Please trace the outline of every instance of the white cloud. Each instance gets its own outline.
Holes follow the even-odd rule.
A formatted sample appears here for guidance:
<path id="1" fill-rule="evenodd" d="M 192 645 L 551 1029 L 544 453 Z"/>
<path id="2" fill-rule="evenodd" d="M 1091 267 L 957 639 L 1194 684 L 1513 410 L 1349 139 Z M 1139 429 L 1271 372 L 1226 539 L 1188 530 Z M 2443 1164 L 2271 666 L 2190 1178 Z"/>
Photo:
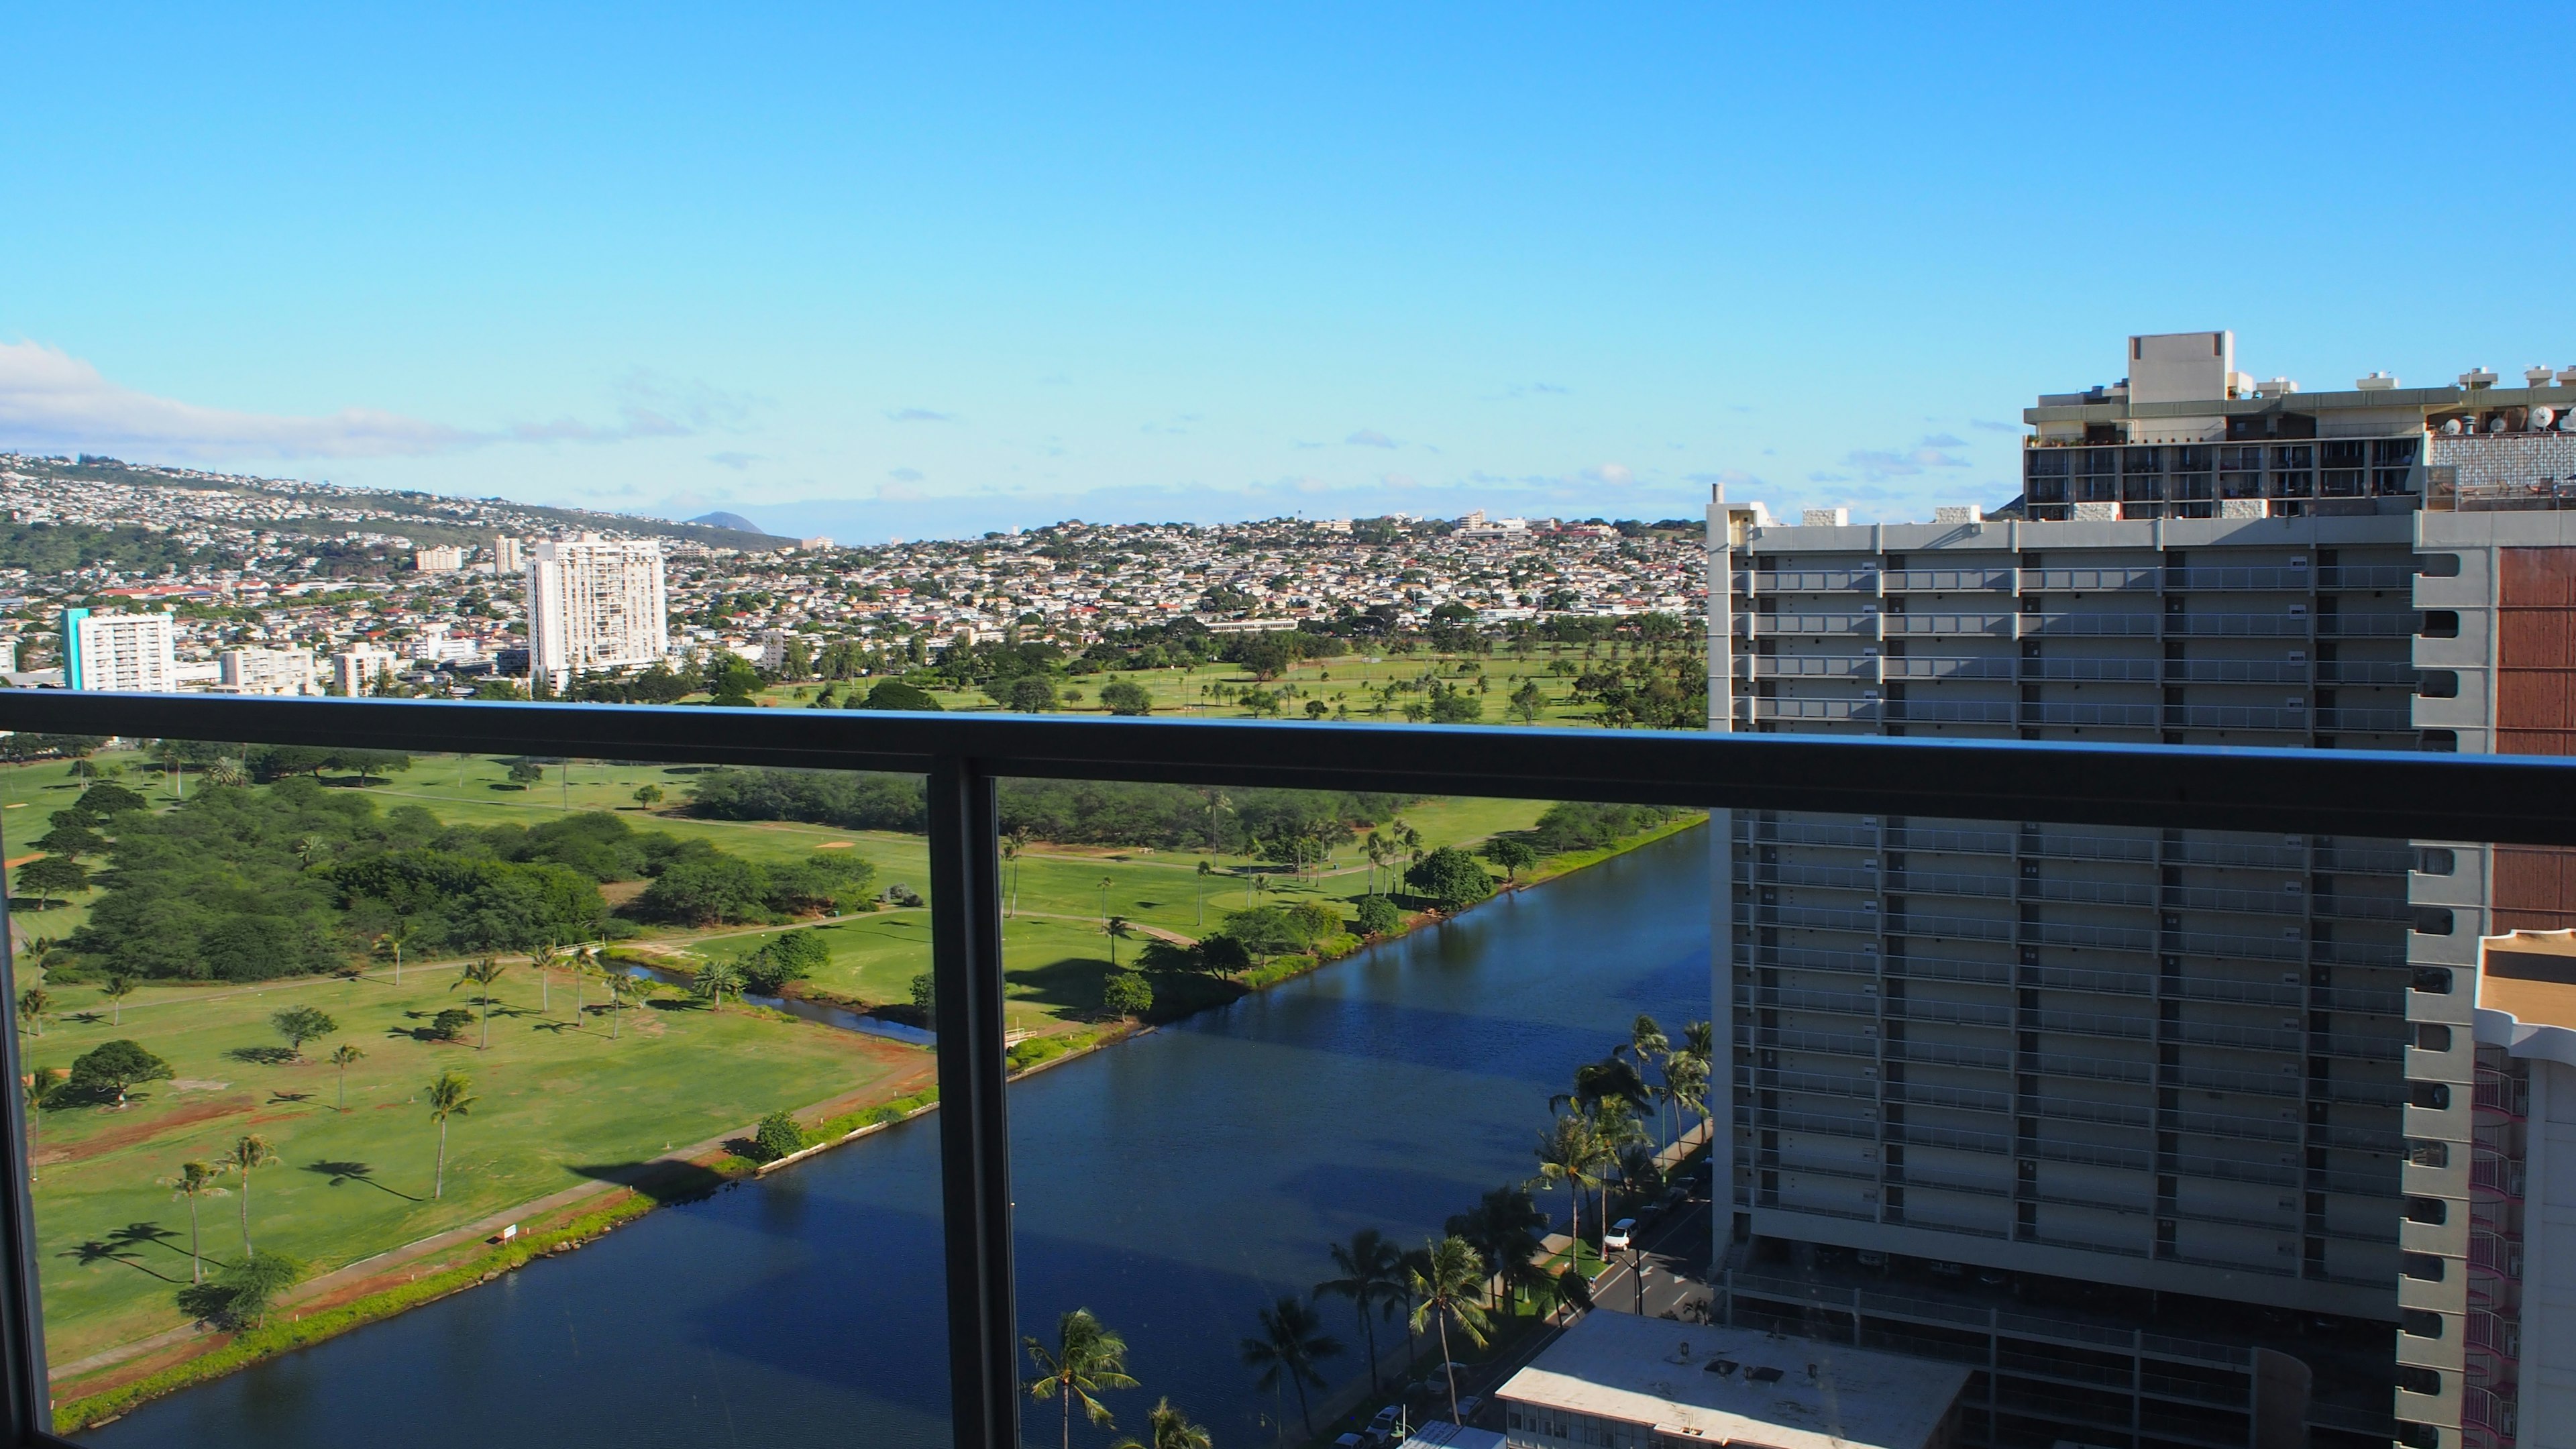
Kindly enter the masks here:
<path id="1" fill-rule="evenodd" d="M 1624 486 L 1634 481 L 1634 473 L 1628 466 L 1614 462 L 1605 462 L 1583 470 L 1582 476 L 1586 479 L 1598 483 L 1616 486 Z"/>
<path id="2" fill-rule="evenodd" d="M 466 430 L 373 409 L 348 408 L 324 417 L 283 416 L 209 408 L 139 392 L 106 380 L 92 364 L 36 342 L 0 343 L 0 434 L 16 446 L 66 450 L 151 449 L 162 454 L 198 457 L 328 457 L 417 456 L 473 447 L 489 439 Z"/>
<path id="3" fill-rule="evenodd" d="M 1355 431 L 1346 437 L 1345 444 L 1391 449 L 1399 446 L 1396 440 L 1377 430 L 1364 428 Z"/>

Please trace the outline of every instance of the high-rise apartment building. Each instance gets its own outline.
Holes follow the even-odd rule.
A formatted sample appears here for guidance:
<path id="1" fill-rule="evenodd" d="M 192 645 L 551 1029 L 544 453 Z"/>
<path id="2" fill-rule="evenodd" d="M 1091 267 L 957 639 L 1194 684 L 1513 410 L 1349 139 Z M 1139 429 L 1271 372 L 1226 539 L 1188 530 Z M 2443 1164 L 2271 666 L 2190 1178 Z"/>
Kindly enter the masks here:
<path id="1" fill-rule="evenodd" d="M 246 694 L 304 695 L 318 692 L 316 666 L 311 652 L 299 649 L 237 648 L 218 655 L 219 685 L 227 691 Z"/>
<path id="2" fill-rule="evenodd" d="M 494 537 L 494 556 L 496 573 L 504 575 L 520 573 L 524 567 L 521 544 L 516 538 L 503 535 Z"/>
<path id="3" fill-rule="evenodd" d="M 400 667 L 401 657 L 391 650 L 359 643 L 331 657 L 332 689 L 342 696 L 357 697 L 370 695 L 383 677 Z"/>
<path id="4" fill-rule="evenodd" d="M 2157 1309 L 2153 1332 L 2008 1340 L 1999 1308 L 1983 1330 L 1996 1366 L 1969 1418 L 1972 1440 L 2143 1445 L 2269 1442 L 2303 1422 L 2317 1445 L 2515 1443 L 2465 1410 L 2512 1400 L 2493 1360 L 2470 1357 L 2473 1033 L 2479 943 L 2497 913 L 2576 926 L 2576 874 L 2557 870 L 2564 853 L 2429 842 L 1740 811 L 1727 818 L 1729 900 L 1720 975 L 1732 1060 L 1711 1085 L 1736 1238 L 1860 1276 L 1807 1287 L 1861 1306 L 1890 1258 L 1996 1278 L 2043 1299 Z M 2021 496 L 1992 517 L 1957 508 L 1926 524 L 1852 526 L 1832 514 L 1777 527 L 1753 510 L 1712 507 L 1712 727 L 1731 730 L 2224 745 L 2571 753 L 2576 637 L 2576 370 L 2409 390 L 2380 375 L 2327 394 L 2243 375 L 2224 332 L 2130 338 L 2123 384 L 2038 399 Z"/>
<path id="5" fill-rule="evenodd" d="M 65 686 L 74 689 L 137 692 L 169 692 L 178 688 L 174 620 L 166 613 L 96 613 L 86 608 L 68 608 L 64 612 L 62 649 Z"/>
<path id="6" fill-rule="evenodd" d="M 525 569 L 532 675 L 545 675 L 560 689 L 574 676 L 591 670 L 644 666 L 662 660 L 668 652 L 668 629 L 661 549 L 658 540 L 608 541 L 587 534 L 576 540 L 536 543 Z"/>
<path id="7" fill-rule="evenodd" d="M 415 570 L 421 572 L 453 572 L 464 568 L 465 552 L 461 547 L 452 546 L 436 546 L 415 550 Z"/>

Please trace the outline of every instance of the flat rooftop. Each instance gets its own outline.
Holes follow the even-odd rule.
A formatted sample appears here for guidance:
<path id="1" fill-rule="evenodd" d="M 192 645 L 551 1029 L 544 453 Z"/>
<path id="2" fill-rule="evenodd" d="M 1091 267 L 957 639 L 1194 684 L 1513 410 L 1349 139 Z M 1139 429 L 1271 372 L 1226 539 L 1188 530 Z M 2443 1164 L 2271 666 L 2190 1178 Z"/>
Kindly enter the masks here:
<path id="1" fill-rule="evenodd" d="M 1968 1382 L 1970 1369 L 1741 1328 L 1687 1324 L 1596 1309 L 1497 1390 L 1496 1399 L 1653 1427 L 1665 1435 L 1773 1449 L 1919 1449 L 1932 1442 Z"/>

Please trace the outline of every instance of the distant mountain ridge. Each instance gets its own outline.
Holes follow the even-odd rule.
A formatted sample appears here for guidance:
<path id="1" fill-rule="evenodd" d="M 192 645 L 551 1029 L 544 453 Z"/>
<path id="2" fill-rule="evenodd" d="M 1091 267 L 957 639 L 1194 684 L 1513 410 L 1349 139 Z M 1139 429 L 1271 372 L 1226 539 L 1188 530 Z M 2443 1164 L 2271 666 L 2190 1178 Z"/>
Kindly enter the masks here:
<path id="1" fill-rule="evenodd" d="M 727 512 L 688 522 L 597 510 L 565 508 L 401 490 L 373 490 L 82 456 L 77 461 L 0 452 L 0 468 L 29 477 L 279 496 L 320 509 L 358 510 L 378 515 L 371 526 L 410 537 L 417 546 L 489 544 L 492 532 L 507 530 L 531 535 L 586 530 L 613 530 L 742 551 L 770 551 L 796 543 L 795 538 L 769 534 L 747 519 Z M 267 526 L 282 532 L 334 537 L 351 527 L 348 521 L 318 516 L 269 520 Z"/>

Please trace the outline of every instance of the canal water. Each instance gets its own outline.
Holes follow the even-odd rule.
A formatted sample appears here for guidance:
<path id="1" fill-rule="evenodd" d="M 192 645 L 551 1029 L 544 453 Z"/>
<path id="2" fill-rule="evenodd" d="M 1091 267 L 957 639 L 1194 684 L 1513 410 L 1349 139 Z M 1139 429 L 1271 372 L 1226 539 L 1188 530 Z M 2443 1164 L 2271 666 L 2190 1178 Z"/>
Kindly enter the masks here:
<path id="1" fill-rule="evenodd" d="M 1263 1305 L 1334 1275 L 1326 1247 L 1365 1226 L 1417 1245 L 1489 1188 L 1527 1178 L 1550 1098 L 1649 1011 L 1670 1030 L 1711 1015 L 1709 836 L 1694 829 L 1316 972 L 1305 979 L 1027 1079 L 1010 1095 L 1023 1331 L 1049 1338 L 1058 1311 L 1085 1306 L 1125 1334 L 1139 1388 L 1108 1394 L 1120 1434 L 1144 1431 L 1147 1408 L 1167 1394 L 1230 1448 L 1272 1444 L 1274 1395 L 1256 1390 L 1238 1349 Z M 936 1117 L 925 1117 L 748 1185 L 658 1212 L 578 1252 L 147 1407 L 83 1437 L 108 1449 L 390 1449 L 504 1442 L 647 1449 L 669 1446 L 944 1446 L 947 1442 Z M 1350 1350 L 1324 1367 L 1336 1390 L 1363 1372 L 1360 1331 L 1347 1302 L 1326 1300 L 1324 1323 Z M 1029 1404 L 1028 1442 L 1058 1442 L 1054 1405 Z M 1111 1439 L 1076 1414 L 1073 1442 L 1098 1447 Z"/>

